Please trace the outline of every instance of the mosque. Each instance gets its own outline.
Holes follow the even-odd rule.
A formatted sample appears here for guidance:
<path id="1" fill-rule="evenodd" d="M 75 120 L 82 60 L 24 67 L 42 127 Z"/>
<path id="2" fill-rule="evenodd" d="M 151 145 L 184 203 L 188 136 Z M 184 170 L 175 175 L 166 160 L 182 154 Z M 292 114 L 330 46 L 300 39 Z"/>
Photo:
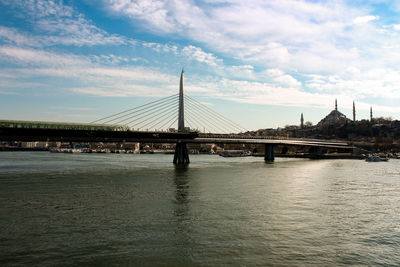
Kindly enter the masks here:
<path id="1" fill-rule="evenodd" d="M 356 121 L 356 113 L 355 104 L 353 100 L 353 120 L 351 120 L 338 110 L 337 101 L 337 99 L 335 99 L 335 109 L 330 112 L 327 116 L 317 123 L 319 124 L 315 125 L 319 128 L 322 128 L 326 126 L 339 124 L 343 124 L 348 123 L 352 121 Z M 303 113 L 301 113 L 300 124 L 301 122 L 300 126 L 303 130 L 304 126 L 304 118 Z M 372 106 L 370 109 L 370 121 L 372 121 Z"/>

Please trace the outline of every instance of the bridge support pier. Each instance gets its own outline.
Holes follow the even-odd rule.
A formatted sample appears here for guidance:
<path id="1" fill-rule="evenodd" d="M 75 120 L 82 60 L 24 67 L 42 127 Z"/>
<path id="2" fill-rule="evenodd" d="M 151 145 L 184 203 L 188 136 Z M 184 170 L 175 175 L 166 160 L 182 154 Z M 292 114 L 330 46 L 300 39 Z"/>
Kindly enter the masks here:
<path id="1" fill-rule="evenodd" d="M 274 162 L 274 145 L 272 144 L 265 144 L 265 148 L 264 157 L 265 162 L 270 163 Z"/>
<path id="2" fill-rule="evenodd" d="M 190 162 L 187 148 L 186 143 L 185 143 L 178 141 L 176 144 L 176 146 L 174 156 L 173 163 L 178 165 L 189 164 Z"/>

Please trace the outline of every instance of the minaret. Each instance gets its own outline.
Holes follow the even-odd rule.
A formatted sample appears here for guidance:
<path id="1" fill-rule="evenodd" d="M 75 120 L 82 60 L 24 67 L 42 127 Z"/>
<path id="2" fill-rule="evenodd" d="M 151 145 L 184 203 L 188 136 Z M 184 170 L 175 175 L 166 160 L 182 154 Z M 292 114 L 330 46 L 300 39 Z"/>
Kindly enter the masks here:
<path id="1" fill-rule="evenodd" d="M 335 97 L 335 111 L 337 111 L 337 99 Z"/>
<path id="2" fill-rule="evenodd" d="M 353 122 L 355 122 L 356 118 L 355 102 L 353 100 Z"/>
<path id="3" fill-rule="evenodd" d="M 300 122 L 301 122 L 300 127 L 302 130 L 304 127 L 304 120 L 303 113 L 301 113 L 301 117 Z"/>
<path id="4" fill-rule="evenodd" d="M 370 120 L 372 123 L 373 118 L 372 105 L 370 108 Z"/>
<path id="5" fill-rule="evenodd" d="M 183 79 L 184 71 L 183 68 L 181 74 L 180 79 L 179 98 L 179 102 L 178 121 L 178 132 L 183 132 L 184 130 L 184 105 L 183 86 Z"/>

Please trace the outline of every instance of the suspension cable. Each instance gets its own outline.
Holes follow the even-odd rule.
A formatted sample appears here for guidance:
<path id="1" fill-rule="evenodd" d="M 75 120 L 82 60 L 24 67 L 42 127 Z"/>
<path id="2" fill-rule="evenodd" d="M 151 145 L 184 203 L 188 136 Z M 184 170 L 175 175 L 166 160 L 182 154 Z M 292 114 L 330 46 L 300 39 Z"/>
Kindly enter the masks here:
<path id="1" fill-rule="evenodd" d="M 132 113 L 142 110 L 141 108 L 145 109 L 156 104 L 160 102 L 162 102 L 171 98 L 178 96 L 178 94 L 175 94 L 164 98 L 153 101 L 149 103 L 144 104 L 137 107 L 122 111 L 115 114 L 113 114 L 109 116 L 101 118 L 91 122 L 89 123 L 95 123 L 111 118 L 128 112 L 133 111 Z M 129 115 L 128 113 L 127 115 Z M 103 124 L 105 124 L 104 122 Z"/>
<path id="2" fill-rule="evenodd" d="M 127 124 L 129 124 L 135 121 L 152 115 L 161 110 L 170 108 L 172 106 L 176 106 L 177 103 L 174 101 L 168 101 L 158 106 L 154 109 L 150 110 L 146 110 L 138 113 L 134 115 L 124 119 L 119 122 L 123 122 L 123 121 Z"/>
<path id="3" fill-rule="evenodd" d="M 222 120 L 231 125 L 232 125 L 231 127 L 235 126 L 235 128 L 240 130 L 241 131 L 246 131 L 246 129 L 238 124 L 229 119 L 215 111 L 203 104 L 194 99 L 189 96 L 185 95 L 185 99 L 186 98 L 190 101 L 198 104 L 198 106 L 205 110 L 208 110 L 210 114 L 214 114 L 214 116 L 218 117 Z"/>
<path id="4" fill-rule="evenodd" d="M 213 116 L 212 115 L 210 119 L 210 116 L 196 106 L 188 103 L 188 107 L 191 109 L 192 108 L 199 112 L 199 116 L 201 114 L 203 114 L 205 118 L 211 123 L 213 122 L 213 125 L 219 125 L 218 128 L 219 129 L 224 131 L 222 132 L 226 132 L 229 133 L 236 128 L 229 125 L 227 127 L 226 123 L 224 123 L 219 120 L 218 120 Z"/>

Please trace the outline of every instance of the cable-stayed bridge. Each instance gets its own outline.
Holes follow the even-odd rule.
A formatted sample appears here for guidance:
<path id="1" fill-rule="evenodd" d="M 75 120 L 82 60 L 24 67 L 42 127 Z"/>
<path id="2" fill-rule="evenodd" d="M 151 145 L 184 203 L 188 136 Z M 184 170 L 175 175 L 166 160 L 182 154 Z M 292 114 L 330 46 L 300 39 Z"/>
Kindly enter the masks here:
<path id="1" fill-rule="evenodd" d="M 90 123 L 105 125 L 103 124 L 122 125 L 127 126 L 130 130 L 143 131 L 171 131 L 180 130 L 176 128 L 179 116 L 177 116 L 179 109 L 179 94 L 175 94 L 149 103 L 96 120 Z M 236 123 L 189 96 L 184 95 L 184 126 L 188 126 L 179 131 L 195 131 L 201 133 L 213 133 L 230 134 L 248 131 L 245 128 Z"/>
<path id="2" fill-rule="evenodd" d="M 40 122 L 26 121 L 14 121 L 6 120 L 0 121 L 0 141 L 49 141 L 84 142 L 111 142 L 176 143 L 173 163 L 178 164 L 186 164 L 190 163 L 188 150 L 186 145 L 192 143 L 248 144 L 265 144 L 264 159 L 269 162 L 274 161 L 274 145 L 281 145 L 304 146 L 344 149 L 353 149 L 350 145 L 344 142 L 301 139 L 280 139 L 268 137 L 254 137 L 244 134 L 246 129 L 228 118 L 216 112 L 207 106 L 188 96 L 184 95 L 183 88 L 183 69 L 180 79 L 179 93 L 130 109 L 107 116 L 86 124 L 74 123 Z"/>

